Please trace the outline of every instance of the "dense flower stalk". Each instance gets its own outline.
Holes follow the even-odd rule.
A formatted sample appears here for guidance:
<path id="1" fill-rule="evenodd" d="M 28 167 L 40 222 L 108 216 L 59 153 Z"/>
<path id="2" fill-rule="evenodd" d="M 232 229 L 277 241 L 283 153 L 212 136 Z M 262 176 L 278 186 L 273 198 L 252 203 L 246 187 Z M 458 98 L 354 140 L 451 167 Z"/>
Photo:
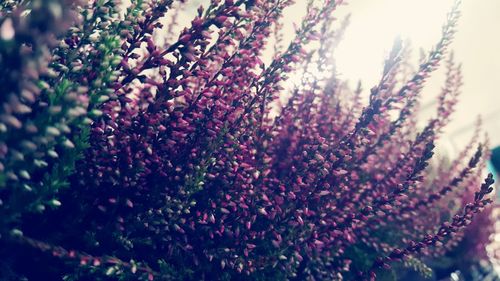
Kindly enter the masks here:
<path id="1" fill-rule="evenodd" d="M 372 88 L 368 104 L 364 104 L 361 84 L 354 90 L 337 77 L 333 54 L 350 18 L 337 24 L 333 17 L 342 0 L 310 1 L 305 16 L 287 47 L 280 33 L 282 13 L 295 2 L 291 0 L 213 0 L 198 9 L 189 25 L 173 36 L 178 13 L 185 1 L 147 0 L 125 2 L 106 0 L 79 2 L 39 0 L 23 2 L 9 1 L 0 5 L 0 82 L 9 92 L 0 98 L 0 240 L 0 274 L 58 280 L 345 280 L 375 279 L 387 270 L 404 274 L 409 266 L 428 273 L 427 263 L 453 251 L 473 229 L 468 226 L 476 215 L 485 223 L 489 213 L 477 214 L 489 204 L 493 180 L 489 175 L 481 186 L 487 143 L 479 143 L 479 130 L 453 163 L 436 167 L 431 164 L 436 144 L 454 109 L 462 83 L 461 70 L 450 54 L 446 63 L 447 75 L 435 115 L 422 129 L 416 123 L 419 98 L 428 77 L 446 57 L 459 15 L 459 0 L 455 3 L 444 26 L 441 39 L 415 73 L 407 75 L 408 46 L 397 39 L 383 69 L 379 84 Z M 43 30 L 33 29 L 39 6 L 54 13 Z M 285 89 L 287 80 L 295 75 L 302 77 L 290 93 Z M 269 64 L 264 59 L 273 35 L 275 44 Z M 39 260 L 39 266 L 28 268 L 22 266 L 24 260 Z M 390 264 L 405 258 L 405 264 Z"/>

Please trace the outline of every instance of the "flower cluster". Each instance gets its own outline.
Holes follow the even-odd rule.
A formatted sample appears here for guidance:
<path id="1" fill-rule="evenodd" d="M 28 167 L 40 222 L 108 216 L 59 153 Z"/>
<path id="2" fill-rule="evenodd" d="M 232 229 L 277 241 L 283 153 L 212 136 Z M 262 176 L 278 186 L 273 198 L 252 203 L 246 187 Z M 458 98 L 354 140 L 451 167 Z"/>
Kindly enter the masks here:
<path id="1" fill-rule="evenodd" d="M 491 203 L 492 176 L 481 182 L 487 144 L 479 142 L 479 132 L 454 162 L 434 168 L 430 163 L 436 143 L 456 104 L 462 82 L 461 69 L 449 54 L 446 79 L 435 116 L 420 130 L 416 124 L 419 98 L 428 77 L 446 57 L 459 15 L 459 0 L 455 3 L 443 28 L 442 38 L 414 74 L 410 72 L 406 61 L 408 50 L 398 39 L 386 61 L 380 82 L 372 88 L 368 105 L 363 103 L 361 86 L 353 90 L 336 77 L 332 56 L 349 19 L 337 26 L 333 15 L 343 0 L 310 1 L 305 16 L 287 48 L 279 31 L 284 10 L 295 3 L 291 0 L 212 0 L 206 8 L 200 6 L 191 24 L 172 37 L 173 23 L 165 25 L 166 15 L 175 21 L 177 10 L 187 1 L 157 0 L 135 0 L 130 3 L 108 0 L 96 0 L 85 3 L 56 0 L 36 0 L 24 2 L 8 1 L 0 5 L 0 83 L 8 88 L 0 110 L 0 225 L 0 258 L 0 273 L 8 266 L 10 275 L 70 280 L 374 280 L 390 271 L 397 273 L 419 268 L 426 272 L 425 261 L 437 260 L 459 244 L 475 215 Z M 263 59 L 272 37 L 276 42 L 270 64 Z M 290 76 L 302 77 L 291 91 L 284 89 Z M 37 259 L 39 266 L 26 268 L 23 261 Z M 39 8 L 52 15 L 41 22 Z"/>

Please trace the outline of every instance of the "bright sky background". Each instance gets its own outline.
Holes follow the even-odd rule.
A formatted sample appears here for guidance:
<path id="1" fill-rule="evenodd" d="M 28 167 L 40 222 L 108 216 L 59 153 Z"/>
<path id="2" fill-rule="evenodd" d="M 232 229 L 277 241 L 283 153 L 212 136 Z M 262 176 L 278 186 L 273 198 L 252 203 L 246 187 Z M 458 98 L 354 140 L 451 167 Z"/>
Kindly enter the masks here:
<path id="1" fill-rule="evenodd" d="M 337 67 L 342 77 L 350 80 L 353 84 L 361 80 L 367 93 L 379 78 L 385 56 L 391 48 L 394 38 L 399 35 L 403 38 L 411 41 L 415 57 L 418 57 L 420 47 L 428 51 L 439 39 L 441 27 L 454 0 L 351 0 L 347 6 L 341 6 L 336 13 L 339 19 L 351 13 L 351 23 L 346 32 L 344 40 L 340 44 L 336 55 Z M 458 32 L 452 46 L 457 61 L 462 63 L 465 82 L 462 95 L 452 122 L 447 129 L 444 142 L 452 152 L 463 147 L 472 133 L 472 127 L 477 115 L 481 114 L 492 141 L 492 146 L 500 145 L 500 91 L 497 85 L 500 81 L 500 0 L 464 0 L 462 4 L 462 16 L 459 21 Z M 444 79 L 443 72 L 439 70 L 429 82 L 424 93 L 424 116 L 433 113 L 433 100 L 439 92 Z M 299 22 L 305 11 L 306 0 L 296 0 L 297 4 L 285 12 L 285 36 L 289 38 L 293 36 L 292 22 Z M 199 6 L 200 0 L 192 0 L 193 5 Z"/>

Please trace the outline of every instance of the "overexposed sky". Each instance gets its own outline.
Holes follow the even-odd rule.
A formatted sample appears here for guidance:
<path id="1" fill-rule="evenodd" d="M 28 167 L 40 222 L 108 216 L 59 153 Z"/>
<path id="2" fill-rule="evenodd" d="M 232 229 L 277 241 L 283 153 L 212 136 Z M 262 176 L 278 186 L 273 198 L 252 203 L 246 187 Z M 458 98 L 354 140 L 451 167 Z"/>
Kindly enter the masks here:
<path id="1" fill-rule="evenodd" d="M 483 116 L 486 128 L 491 136 L 492 145 L 500 145 L 500 93 L 496 82 L 500 80 L 500 0 L 464 0 L 462 4 L 462 16 L 459 22 L 458 32 L 451 48 L 455 53 L 456 60 L 463 64 L 464 80 L 463 92 L 452 122 L 449 126 L 445 136 L 456 147 L 462 146 L 471 133 L 471 125 L 479 113 Z M 419 48 L 430 49 L 439 38 L 440 28 L 453 1 L 447 0 L 361 0 L 359 1 L 350 1 L 351 7 L 345 7 L 352 11 L 352 24 L 338 53 L 338 63 L 347 78 L 356 77 L 358 69 L 363 81 L 374 83 L 380 70 L 381 60 L 389 48 L 393 37 L 399 34 L 404 38 L 410 39 L 417 56 Z M 428 104 L 432 102 L 439 91 L 444 78 L 442 72 L 432 78 L 424 93 L 424 101 Z M 358 54 L 356 59 L 354 53 Z"/>
<path id="2" fill-rule="evenodd" d="M 398 35 L 411 41 L 416 63 L 421 47 L 428 52 L 439 39 L 442 25 L 454 0 L 350 0 L 348 6 L 341 7 L 338 11 L 339 18 L 351 13 L 351 22 L 336 54 L 336 62 L 340 76 L 354 82 L 361 80 L 367 92 L 376 83 L 380 76 L 383 61 L 391 47 L 394 39 Z M 483 115 L 485 128 L 489 133 L 493 145 L 500 145 L 500 90 L 498 86 L 500 79 L 500 0 L 464 0 L 462 4 L 462 16 L 459 21 L 458 32 L 451 48 L 455 53 L 455 59 L 463 64 L 464 82 L 463 92 L 452 122 L 448 127 L 444 137 L 453 149 L 458 149 L 465 144 L 472 133 L 472 125 L 479 114 Z M 423 94 L 423 100 L 428 112 L 424 112 L 423 116 L 431 114 L 433 101 L 440 91 L 444 76 L 443 71 L 438 71 L 429 82 Z M 297 7 L 289 9 L 288 20 L 295 18 L 304 11 L 304 2 L 298 1 Z"/>

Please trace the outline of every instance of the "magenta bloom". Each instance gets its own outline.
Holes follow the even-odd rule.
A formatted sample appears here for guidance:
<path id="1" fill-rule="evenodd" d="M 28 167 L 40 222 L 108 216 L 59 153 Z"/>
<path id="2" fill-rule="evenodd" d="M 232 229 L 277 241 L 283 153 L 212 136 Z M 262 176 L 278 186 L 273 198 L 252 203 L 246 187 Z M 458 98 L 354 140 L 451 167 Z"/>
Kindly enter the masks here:
<path id="1" fill-rule="evenodd" d="M 212 0 L 207 7 L 200 7 L 190 24 L 175 35 L 177 16 L 185 1 L 133 1 L 129 4 L 110 0 L 84 1 L 41 0 L 0 3 L 0 84 L 7 88 L 0 100 L 0 274 L 32 280 L 373 280 L 391 274 L 402 276 L 412 269 L 432 275 L 431 264 L 456 249 L 466 236 L 490 223 L 487 217 L 493 176 L 482 177 L 488 144 L 476 135 L 453 163 L 431 164 L 435 145 L 455 108 L 462 84 L 461 69 L 447 53 L 459 15 L 459 1 L 452 7 L 437 45 L 414 73 L 406 78 L 407 48 L 398 40 L 387 59 L 379 84 L 372 88 L 368 103 L 363 102 L 361 86 L 353 90 L 337 77 L 332 57 L 349 19 L 338 25 L 333 17 L 342 0 L 313 1 L 287 48 L 280 33 L 282 13 L 294 0 Z M 435 115 L 422 129 L 416 125 L 419 100 L 424 83 L 443 61 L 448 72 Z M 480 234 L 470 251 L 483 251 L 489 231 Z M 270 63 L 264 63 L 264 54 L 272 46 L 275 53 Z M 286 90 L 290 77 L 299 77 L 292 91 Z"/>

